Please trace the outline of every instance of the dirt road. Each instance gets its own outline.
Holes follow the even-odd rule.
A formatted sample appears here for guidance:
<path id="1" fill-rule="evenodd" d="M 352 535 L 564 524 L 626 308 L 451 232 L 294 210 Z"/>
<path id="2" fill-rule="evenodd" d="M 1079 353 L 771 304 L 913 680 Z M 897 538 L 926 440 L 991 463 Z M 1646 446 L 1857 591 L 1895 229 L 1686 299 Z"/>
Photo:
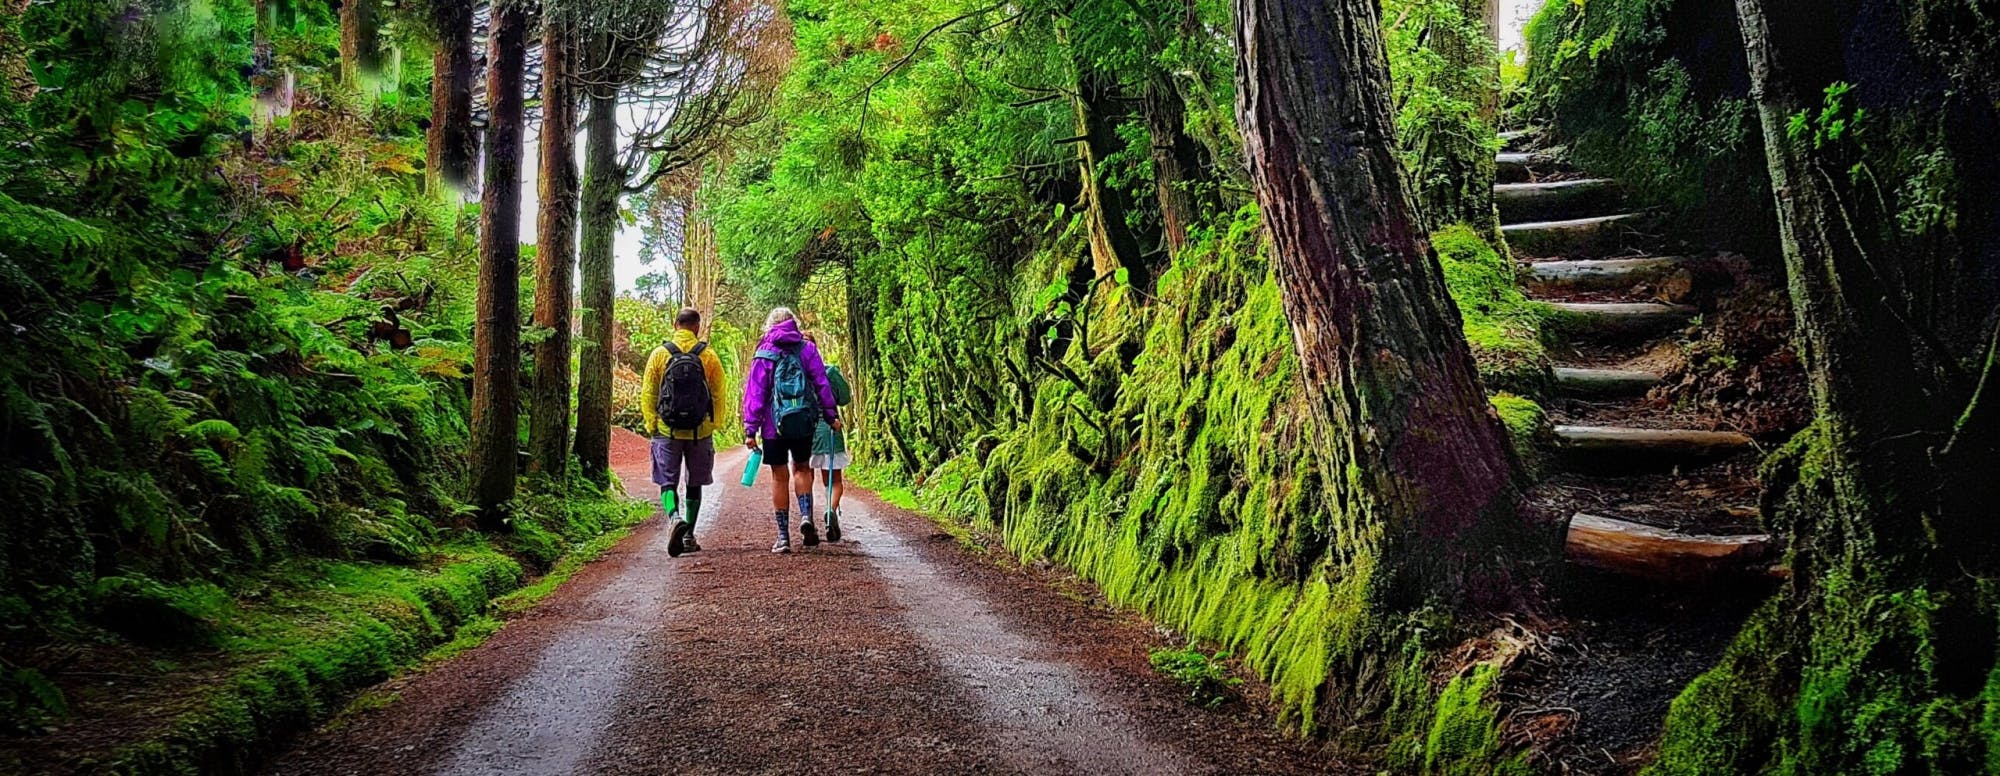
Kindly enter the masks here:
<path id="1" fill-rule="evenodd" d="M 669 559 L 661 520 L 650 521 L 542 603 L 475 649 L 384 689 L 396 699 L 382 708 L 349 715 L 268 768 L 274 774 L 1036 773 L 1155 774 L 1323 773 L 1341 770 L 1306 744 L 1286 738 L 1250 710 L 1199 710 L 1183 700 L 1179 686 L 1151 671 L 1145 654 L 1159 639 L 1143 623 L 1052 587 L 1058 575 L 1003 567 L 968 550 L 927 521 L 850 489 L 843 521 L 847 541 L 774 556 L 768 494 L 735 485 L 741 452 L 723 455 L 698 528 L 703 552 Z M 643 440 L 622 432 L 615 442 L 614 466 L 636 497 L 652 497 Z"/>

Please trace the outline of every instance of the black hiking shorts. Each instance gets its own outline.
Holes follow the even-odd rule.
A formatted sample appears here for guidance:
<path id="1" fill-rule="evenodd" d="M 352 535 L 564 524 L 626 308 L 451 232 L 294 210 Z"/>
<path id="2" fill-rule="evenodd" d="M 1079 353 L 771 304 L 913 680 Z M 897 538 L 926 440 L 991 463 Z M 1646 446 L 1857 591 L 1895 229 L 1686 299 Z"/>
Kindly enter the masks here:
<path id="1" fill-rule="evenodd" d="M 812 453 L 813 437 L 809 435 L 803 437 L 767 439 L 761 440 L 761 448 L 764 462 L 768 467 L 777 468 L 791 465 L 801 469 L 809 467 Z"/>

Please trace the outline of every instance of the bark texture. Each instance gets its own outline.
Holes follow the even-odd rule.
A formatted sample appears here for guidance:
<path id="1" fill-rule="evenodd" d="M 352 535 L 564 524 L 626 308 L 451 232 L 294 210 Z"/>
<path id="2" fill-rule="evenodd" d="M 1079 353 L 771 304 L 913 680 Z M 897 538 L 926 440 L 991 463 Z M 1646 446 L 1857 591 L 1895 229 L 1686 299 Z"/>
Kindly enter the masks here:
<path id="1" fill-rule="evenodd" d="M 1158 74 L 1147 89 L 1141 108 L 1151 142 L 1149 153 L 1161 216 L 1162 229 L 1168 250 L 1176 254 L 1187 244 L 1189 226 L 1218 212 L 1221 206 L 1212 172 L 1215 168 L 1205 148 L 1188 135 L 1185 129 L 1186 111 L 1180 95 L 1164 74 Z"/>
<path id="2" fill-rule="evenodd" d="M 545 19 L 543 36 L 542 105 L 543 118 L 539 150 L 539 202 L 533 324 L 548 333 L 534 347 L 535 370 L 530 408 L 529 443 L 530 471 L 560 476 L 568 462 L 571 385 L 572 328 L 579 180 L 575 162 L 575 135 L 578 101 L 574 71 L 576 59 L 576 24 L 560 18 Z"/>
<path id="3" fill-rule="evenodd" d="M 376 5 L 377 0 L 339 0 L 341 68 L 342 82 L 350 86 L 358 85 L 363 77 L 371 77 L 379 73 L 382 65 L 382 51 L 379 33 L 380 12 Z"/>
<path id="4" fill-rule="evenodd" d="M 1340 521 L 1382 530 L 1381 567 L 1371 596 L 1393 609 L 1429 601 L 1460 602 L 1475 593 L 1506 596 L 1512 587 L 1503 581 L 1507 567 L 1544 558 L 1553 548 L 1553 534 L 1534 542 L 1518 511 L 1517 465 L 1501 424 L 1485 399 L 1437 258 L 1414 215 L 1395 150 L 1387 62 L 1375 0 L 1237 0 L 1238 112 L 1257 196 L 1275 247 L 1275 270 L 1305 380 L 1318 412 Z"/>
<path id="5" fill-rule="evenodd" d="M 585 126 L 585 165 L 582 191 L 580 272 L 582 340 L 580 344 L 575 454 L 585 474 L 601 478 L 608 470 L 612 403 L 614 259 L 619 197 L 625 182 L 617 157 L 616 93 L 591 95 Z"/>
<path id="6" fill-rule="evenodd" d="M 495 5 L 489 48 L 491 63 L 487 86 L 492 112 L 486 140 L 485 178 L 481 203 L 480 260 L 474 340 L 474 371 L 471 416 L 471 452 L 472 495 L 486 529 L 502 528 L 506 505 L 516 493 L 519 373 L 519 243 L 520 181 L 524 111 L 523 79 L 527 25 L 526 12 L 517 2 L 502 2 Z"/>
<path id="7" fill-rule="evenodd" d="M 471 0 L 431 0 L 430 22 L 434 39 L 431 124 L 427 131 L 427 176 L 434 189 L 440 184 L 462 191 L 470 187 L 478 162 L 479 138 L 472 119 L 473 92 L 477 75 L 473 53 L 473 5 Z"/>
<path id="8" fill-rule="evenodd" d="M 1116 129 L 1129 113 L 1121 106 L 1122 94 L 1113 76 L 1082 65 L 1079 70 L 1077 95 L 1071 101 L 1076 116 L 1078 159 L 1086 206 L 1090 214 L 1092 251 L 1097 275 L 1105 275 L 1121 267 L 1128 269 L 1131 284 L 1145 289 L 1150 283 L 1143 256 L 1148 250 L 1127 219 L 1134 206 L 1133 199 L 1122 187 L 1104 184 L 1102 167 L 1104 159 L 1126 146 Z"/>

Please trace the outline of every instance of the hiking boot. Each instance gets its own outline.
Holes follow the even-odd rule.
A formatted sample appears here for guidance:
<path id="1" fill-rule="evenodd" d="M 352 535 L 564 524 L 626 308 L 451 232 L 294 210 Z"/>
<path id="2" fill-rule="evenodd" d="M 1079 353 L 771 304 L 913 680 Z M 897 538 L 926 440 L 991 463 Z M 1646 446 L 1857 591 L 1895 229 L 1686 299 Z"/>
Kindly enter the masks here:
<path id="1" fill-rule="evenodd" d="M 841 541 L 841 531 L 838 519 L 838 512 L 830 510 L 825 516 L 826 534 L 826 541 L 833 543 L 837 543 Z"/>
<path id="2" fill-rule="evenodd" d="M 677 517 L 672 517 L 668 528 L 669 534 L 667 551 L 670 557 L 678 557 L 684 552 L 684 542 L 691 542 L 690 527 L 685 521 Z"/>
<path id="3" fill-rule="evenodd" d="M 682 553 L 688 553 L 699 552 L 701 549 L 691 529 L 682 542 Z"/>
<path id="4" fill-rule="evenodd" d="M 791 551 L 790 539 L 781 537 L 772 546 L 771 551 L 776 554 L 789 554 Z"/>
<path id="5" fill-rule="evenodd" d="M 808 547 L 818 545 L 820 541 L 818 533 L 814 524 L 808 519 L 802 521 L 800 525 L 800 531 L 804 545 Z"/>

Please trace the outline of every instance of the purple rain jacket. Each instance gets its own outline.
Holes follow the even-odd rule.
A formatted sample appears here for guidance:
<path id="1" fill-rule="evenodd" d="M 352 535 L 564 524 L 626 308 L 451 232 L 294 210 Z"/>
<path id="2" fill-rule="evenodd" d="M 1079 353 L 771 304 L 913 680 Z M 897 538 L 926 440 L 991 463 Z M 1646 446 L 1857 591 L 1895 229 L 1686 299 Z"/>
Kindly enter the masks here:
<path id="1" fill-rule="evenodd" d="M 755 437 L 765 439 L 777 438 L 776 420 L 772 412 L 771 392 L 773 387 L 775 356 L 780 350 L 798 350 L 802 365 L 817 389 L 819 405 L 829 423 L 837 419 L 838 415 L 833 392 L 824 363 L 816 345 L 805 340 L 795 320 L 785 320 L 768 330 L 758 346 L 750 368 L 742 402 L 742 416 L 746 438 Z"/>

